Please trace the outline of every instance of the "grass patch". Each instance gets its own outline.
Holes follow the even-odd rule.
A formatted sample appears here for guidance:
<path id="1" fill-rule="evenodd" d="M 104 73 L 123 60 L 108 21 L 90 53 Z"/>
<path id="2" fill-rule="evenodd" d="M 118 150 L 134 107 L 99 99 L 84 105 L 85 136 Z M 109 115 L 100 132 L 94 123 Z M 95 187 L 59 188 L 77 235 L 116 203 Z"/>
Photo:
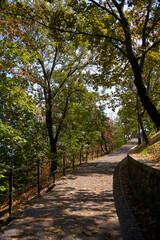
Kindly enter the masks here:
<path id="1" fill-rule="evenodd" d="M 140 145 L 135 148 L 133 153 L 135 153 L 139 154 L 145 158 L 153 161 L 156 162 L 160 163 L 160 130 L 159 132 L 155 134 L 149 139 L 149 142 L 146 146 L 145 143 L 140 144 Z"/>

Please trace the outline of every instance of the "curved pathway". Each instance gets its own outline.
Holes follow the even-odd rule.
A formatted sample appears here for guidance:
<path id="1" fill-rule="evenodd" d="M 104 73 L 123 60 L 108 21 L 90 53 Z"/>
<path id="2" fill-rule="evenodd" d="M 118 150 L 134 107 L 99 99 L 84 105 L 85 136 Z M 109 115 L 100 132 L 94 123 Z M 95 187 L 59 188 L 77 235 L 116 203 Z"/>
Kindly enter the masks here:
<path id="1" fill-rule="evenodd" d="M 127 153 L 130 148 L 137 144 L 137 140 L 134 139 L 120 149 L 106 156 L 101 157 L 93 161 L 74 171 L 56 183 L 56 186 L 48 193 L 35 200 L 25 208 L 22 217 L 11 222 L 0 234 L 0 240 L 35 239 L 39 239 L 43 240 L 48 239 L 61 239 L 70 240 L 74 239 L 78 240 L 87 239 L 96 240 L 107 239 L 134 240 L 139 239 L 135 227 L 134 219 L 121 193 L 119 181 L 119 168 L 121 160 L 125 158 Z"/>

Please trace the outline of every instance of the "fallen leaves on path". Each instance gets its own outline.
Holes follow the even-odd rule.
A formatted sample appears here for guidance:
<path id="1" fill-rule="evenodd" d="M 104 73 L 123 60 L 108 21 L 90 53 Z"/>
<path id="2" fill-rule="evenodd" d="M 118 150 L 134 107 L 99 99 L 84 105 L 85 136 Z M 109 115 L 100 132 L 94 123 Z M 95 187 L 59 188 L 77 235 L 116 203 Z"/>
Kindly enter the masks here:
<path id="1" fill-rule="evenodd" d="M 83 230 L 82 232 L 87 236 L 92 236 L 92 232 L 91 232 L 87 230 Z"/>

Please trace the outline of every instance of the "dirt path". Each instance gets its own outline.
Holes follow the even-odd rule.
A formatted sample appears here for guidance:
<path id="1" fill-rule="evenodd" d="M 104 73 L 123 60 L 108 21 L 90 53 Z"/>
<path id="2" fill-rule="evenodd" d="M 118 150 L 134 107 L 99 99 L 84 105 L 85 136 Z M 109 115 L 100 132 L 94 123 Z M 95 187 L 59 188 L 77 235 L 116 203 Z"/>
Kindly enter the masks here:
<path id="1" fill-rule="evenodd" d="M 134 228 L 134 220 L 132 218 L 120 191 L 118 170 L 121 161 L 126 155 L 130 148 L 137 144 L 137 140 L 133 140 L 119 150 L 109 155 L 97 159 L 74 171 L 56 183 L 56 186 L 48 193 L 36 200 L 29 206 L 25 209 L 22 217 L 13 221 L 0 234 L 0 240 L 35 239 L 39 239 L 43 240 L 48 239 L 63 239 L 68 240 L 77 239 L 90 239 L 94 240 L 109 239 L 125 239 L 127 240 L 138 239 L 137 234 Z"/>

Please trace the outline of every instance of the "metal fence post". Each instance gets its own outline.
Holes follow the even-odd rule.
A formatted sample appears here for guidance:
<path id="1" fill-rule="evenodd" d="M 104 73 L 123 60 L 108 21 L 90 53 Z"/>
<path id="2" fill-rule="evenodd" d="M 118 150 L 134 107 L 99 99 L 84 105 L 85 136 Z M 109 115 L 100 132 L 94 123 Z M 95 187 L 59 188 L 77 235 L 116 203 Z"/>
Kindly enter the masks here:
<path id="1" fill-rule="evenodd" d="M 86 162 L 87 164 L 88 153 L 87 151 L 86 154 Z"/>
<path id="2" fill-rule="evenodd" d="M 9 174 L 9 215 L 11 215 L 12 211 L 12 207 L 13 195 L 12 191 L 13 187 L 13 169 L 11 166 Z"/>
<path id="3" fill-rule="evenodd" d="M 80 153 L 80 166 L 81 164 L 81 151 Z"/>
<path id="4" fill-rule="evenodd" d="M 73 156 L 73 170 L 74 168 L 75 160 L 74 153 Z"/>
<path id="5" fill-rule="evenodd" d="M 98 157 L 98 148 L 97 150 L 97 159 Z"/>
<path id="6" fill-rule="evenodd" d="M 63 176 L 65 176 L 65 166 L 66 168 L 65 163 L 65 155 L 63 158 Z"/>
<path id="7" fill-rule="evenodd" d="M 37 179 L 38 191 L 38 195 L 40 195 L 40 168 L 39 159 L 37 162 Z"/>
<path id="8" fill-rule="evenodd" d="M 55 185 L 55 170 L 53 173 L 53 185 Z"/>
<path id="9" fill-rule="evenodd" d="M 92 151 L 92 161 L 93 159 L 93 149 Z"/>
<path id="10" fill-rule="evenodd" d="M 53 187 L 55 184 L 55 171 L 54 167 L 52 169 L 53 179 Z M 53 167 L 54 165 L 54 163 L 55 159 L 53 159 L 52 161 L 52 165 Z"/>

